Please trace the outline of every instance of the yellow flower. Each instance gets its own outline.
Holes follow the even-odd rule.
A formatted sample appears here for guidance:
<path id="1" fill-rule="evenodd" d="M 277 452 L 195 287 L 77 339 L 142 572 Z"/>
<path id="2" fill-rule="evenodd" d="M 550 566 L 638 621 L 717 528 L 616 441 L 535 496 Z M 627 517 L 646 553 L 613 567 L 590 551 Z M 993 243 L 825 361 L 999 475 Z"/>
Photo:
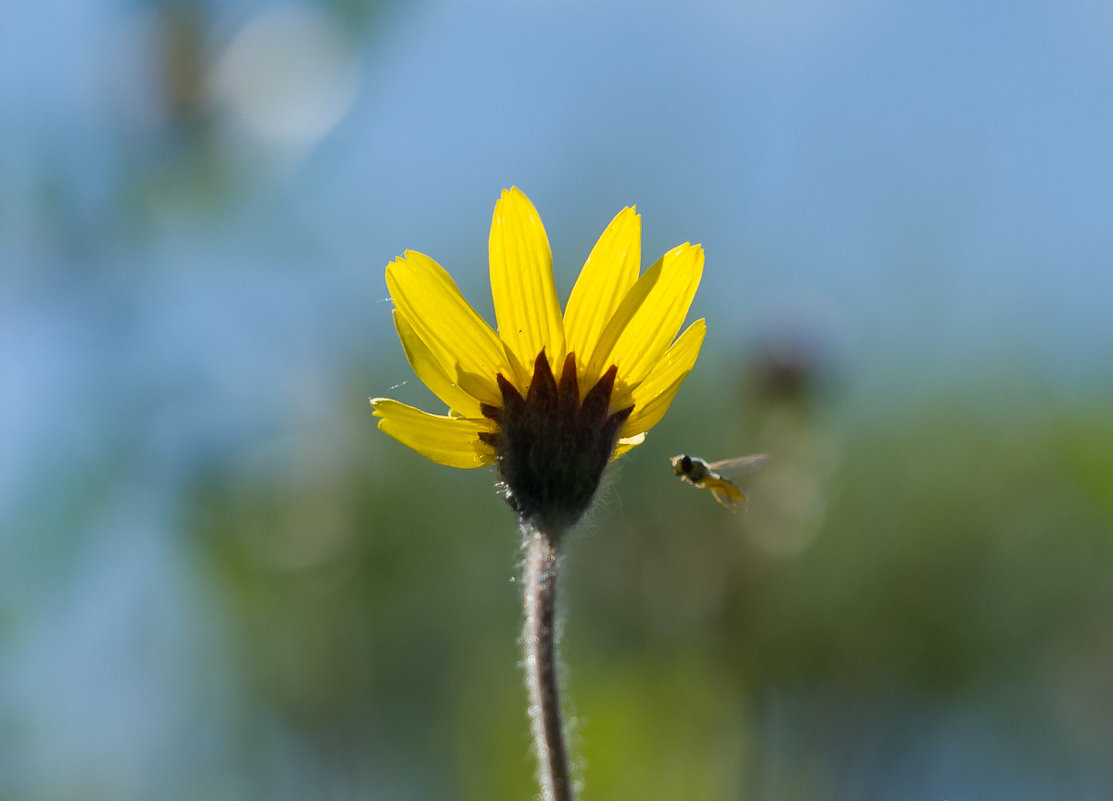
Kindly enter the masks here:
<path id="1" fill-rule="evenodd" d="M 524 520 L 566 528 L 587 508 L 607 463 L 644 441 L 645 433 L 660 421 L 697 359 L 707 326 L 700 318 L 677 337 L 698 286 L 704 262 L 702 247 L 686 243 L 674 248 L 640 276 L 640 217 L 632 207 L 624 208 L 606 228 L 585 263 L 562 315 L 554 284 L 549 243 L 537 211 L 521 190 L 504 190 L 494 210 L 489 243 L 490 274 L 498 334 L 464 299 L 450 275 L 428 256 L 409 250 L 385 268 L 396 328 L 414 373 L 450 408 L 447 415 L 433 415 L 388 398 L 371 399 L 380 429 L 437 463 L 467 469 L 496 463 L 508 500 Z"/>

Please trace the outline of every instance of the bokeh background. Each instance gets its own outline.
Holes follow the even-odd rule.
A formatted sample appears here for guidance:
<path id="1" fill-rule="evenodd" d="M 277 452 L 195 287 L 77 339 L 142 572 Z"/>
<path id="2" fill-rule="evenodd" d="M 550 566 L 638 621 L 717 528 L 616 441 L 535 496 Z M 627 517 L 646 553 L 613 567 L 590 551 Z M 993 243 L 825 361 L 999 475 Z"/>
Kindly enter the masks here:
<path id="1" fill-rule="evenodd" d="M 407 247 L 437 257 L 490 320 L 485 242 L 499 189 L 517 184 L 536 202 L 549 232 L 563 298 L 603 226 L 627 203 L 643 212 L 645 264 L 679 241 L 702 241 L 709 264 L 692 313 L 710 321 L 704 354 L 664 423 L 611 473 L 596 508 L 568 546 L 563 644 L 584 799 L 610 799 L 1103 799 L 1113 796 L 1113 10 L 1101 0 L 1026 3 L 797 0 L 682 4 L 598 2 L 259 2 L 44 0 L 0 6 L 0 797 L 7 799 L 462 799 L 529 799 L 534 791 L 518 658 L 517 533 L 488 472 L 439 468 L 376 431 L 366 398 L 382 394 L 429 406 L 394 337 L 382 267 Z M 747 481 L 749 512 L 733 516 L 671 476 L 666 458 L 683 450 L 713 459 L 767 450 L 771 463 Z"/>

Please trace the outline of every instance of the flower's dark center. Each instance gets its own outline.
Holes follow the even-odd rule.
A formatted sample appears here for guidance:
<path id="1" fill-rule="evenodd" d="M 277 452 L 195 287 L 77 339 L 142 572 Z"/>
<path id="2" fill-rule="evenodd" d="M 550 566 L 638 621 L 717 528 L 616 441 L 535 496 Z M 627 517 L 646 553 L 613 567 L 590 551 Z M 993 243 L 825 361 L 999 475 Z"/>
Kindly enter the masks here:
<path id="1" fill-rule="evenodd" d="M 495 448 L 499 474 L 508 502 L 524 520 L 556 535 L 575 523 L 588 507 L 614 450 L 620 429 L 633 410 L 632 405 L 611 414 L 609 410 L 617 368 L 612 365 L 580 401 L 574 354 L 567 354 L 558 383 L 543 350 L 535 360 L 533 378 L 524 398 L 515 386 L 500 373 L 497 378 L 503 401 L 502 408 L 486 404 L 482 405 L 482 413 L 499 424 L 498 432 L 480 434 L 480 438 Z"/>

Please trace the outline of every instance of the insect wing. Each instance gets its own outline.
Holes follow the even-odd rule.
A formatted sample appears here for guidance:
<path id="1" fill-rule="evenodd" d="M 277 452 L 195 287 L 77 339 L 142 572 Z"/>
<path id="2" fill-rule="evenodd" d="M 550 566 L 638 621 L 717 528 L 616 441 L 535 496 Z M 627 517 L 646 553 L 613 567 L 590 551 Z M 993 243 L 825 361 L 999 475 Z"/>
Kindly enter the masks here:
<path id="1" fill-rule="evenodd" d="M 756 454 L 709 463 L 708 468 L 713 471 L 729 478 L 739 478 L 761 467 L 768 459 L 768 454 Z"/>

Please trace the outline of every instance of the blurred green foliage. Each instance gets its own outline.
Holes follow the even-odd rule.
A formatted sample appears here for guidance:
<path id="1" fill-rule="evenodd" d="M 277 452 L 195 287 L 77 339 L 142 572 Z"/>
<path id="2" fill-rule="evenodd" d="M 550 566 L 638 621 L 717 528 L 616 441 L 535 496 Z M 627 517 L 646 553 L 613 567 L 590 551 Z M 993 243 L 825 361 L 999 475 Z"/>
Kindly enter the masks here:
<path id="1" fill-rule="evenodd" d="M 712 361 L 699 369 L 647 444 L 616 465 L 590 519 L 570 538 L 564 584 L 566 685 L 585 796 L 595 799 L 817 799 L 865 797 L 941 726 L 961 743 L 966 714 L 1001 738 L 985 757 L 1061 777 L 1068 788 L 1107 769 L 1087 757 L 1088 742 L 1113 733 L 1113 698 L 1106 688 L 1113 652 L 1107 626 L 1113 563 L 1113 418 L 1106 405 L 1047 400 L 1020 409 L 1005 389 L 921 400 L 911 407 L 855 417 L 819 391 L 721 393 L 721 373 Z M 380 797 L 524 799 L 533 793 L 523 691 L 518 666 L 517 537 L 511 515 L 496 495 L 489 472 L 454 471 L 431 464 L 376 432 L 368 412 L 345 446 L 265 479 L 223 465 L 199 478 L 192 496 L 192 529 L 236 639 L 245 758 L 259 745 L 249 722 L 282 720 L 297 741 L 340 771 L 363 765 L 381 786 L 401 788 Z M 716 458 L 759 449 L 771 452 L 768 468 L 748 480 L 749 510 L 736 516 L 671 477 L 666 457 L 682 449 Z M 948 766 L 931 763 L 904 766 L 927 787 L 948 788 Z"/>

